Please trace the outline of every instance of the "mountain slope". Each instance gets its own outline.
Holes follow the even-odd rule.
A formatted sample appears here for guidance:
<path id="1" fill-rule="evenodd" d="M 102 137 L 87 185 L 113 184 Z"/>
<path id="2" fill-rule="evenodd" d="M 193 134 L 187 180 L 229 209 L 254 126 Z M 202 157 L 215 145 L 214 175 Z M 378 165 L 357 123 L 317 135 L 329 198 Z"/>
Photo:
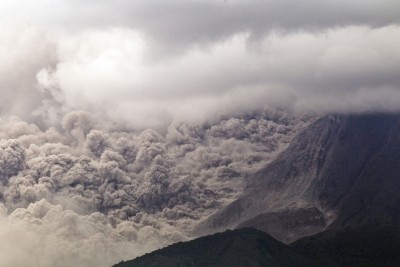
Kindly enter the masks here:
<path id="1" fill-rule="evenodd" d="M 387 114 L 365 114 L 361 115 L 331 115 L 318 120 L 297 136 L 288 148 L 275 160 L 251 178 L 243 196 L 212 216 L 199 226 L 200 232 L 214 231 L 241 226 L 254 226 L 269 233 L 279 240 L 289 243 L 299 238 L 321 232 L 329 226 L 334 227 L 380 225 L 385 227 L 399 225 L 400 203 L 400 126 L 400 116 Z"/>

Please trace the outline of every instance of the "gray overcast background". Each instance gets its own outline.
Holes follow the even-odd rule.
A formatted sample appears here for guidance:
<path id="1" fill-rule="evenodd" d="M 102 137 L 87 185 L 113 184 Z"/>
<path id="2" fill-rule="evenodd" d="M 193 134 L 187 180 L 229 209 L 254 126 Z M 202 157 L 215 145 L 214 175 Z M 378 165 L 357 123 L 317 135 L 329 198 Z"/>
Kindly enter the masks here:
<path id="1" fill-rule="evenodd" d="M 302 1 L 273 0 L 263 1 L 238 1 L 232 0 L 194 1 L 97 1 L 3 0 L 0 9 L 0 58 L 0 89 L 2 93 L 0 112 L 54 124 L 67 112 L 78 109 L 88 110 L 135 127 L 161 126 L 172 120 L 203 120 L 219 114 L 251 109 L 263 106 L 275 106 L 304 111 L 331 112 L 398 111 L 400 107 L 400 48 L 400 2 L 395 0 L 331 1 L 306 0 Z"/>

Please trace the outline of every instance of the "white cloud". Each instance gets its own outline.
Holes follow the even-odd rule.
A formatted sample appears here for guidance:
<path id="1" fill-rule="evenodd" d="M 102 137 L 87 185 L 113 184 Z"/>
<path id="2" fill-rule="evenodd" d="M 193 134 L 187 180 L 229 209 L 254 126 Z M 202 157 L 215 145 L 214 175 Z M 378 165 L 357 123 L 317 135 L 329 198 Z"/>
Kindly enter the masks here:
<path id="1" fill-rule="evenodd" d="M 285 33 L 274 32 L 256 41 L 246 32 L 236 34 L 229 38 L 204 46 L 195 47 L 183 53 L 154 58 L 152 44 L 145 34 L 126 28 L 117 28 L 102 30 L 88 30 L 78 34 L 55 34 L 33 26 L 25 27 L 7 24 L 1 28 L 5 38 L 0 49 L 3 60 L 0 64 L 2 98 L 2 113 L 27 117 L 40 116 L 56 124 L 66 112 L 77 109 L 84 109 L 136 127 L 160 126 L 168 124 L 172 120 L 202 120 L 224 113 L 254 109 L 264 106 L 275 106 L 320 112 L 377 111 L 397 111 L 400 80 L 397 75 L 400 68 L 399 37 L 400 25 L 390 25 L 379 28 L 364 26 L 352 26 L 329 29 L 319 32 L 304 31 Z"/>
<path id="2" fill-rule="evenodd" d="M 85 109 L 135 127 L 162 126 L 173 120 L 200 120 L 239 110 L 247 110 L 270 105 L 303 110 L 328 111 L 394 111 L 400 105 L 396 102 L 399 86 L 399 31 L 397 2 L 392 0 L 359 2 L 351 1 L 318 2 L 309 0 L 303 2 L 261 1 L 158 1 L 116 2 L 112 4 L 107 1 L 58 1 L 55 9 L 55 2 L 42 0 L 33 2 L 25 1 L 5 1 L 0 10 L 2 17 L 0 31 L 3 38 L 0 45 L 0 54 L 3 60 L 0 64 L 0 89 L 3 94 L 1 112 L 56 124 L 65 113 L 77 109 Z M 382 94 L 373 93 L 380 89 Z"/>
<path id="3" fill-rule="evenodd" d="M 60 91 L 64 98 L 62 103 L 70 109 L 88 109 L 108 116 L 114 119 L 129 122 L 136 127 L 158 126 L 176 120 L 206 119 L 222 113 L 254 109 L 270 105 L 309 111 L 337 112 L 388 111 L 397 110 L 400 81 L 397 74 L 400 67 L 400 54 L 397 48 L 400 43 L 400 38 L 396 37 L 400 27 L 395 24 L 381 28 L 371 28 L 364 26 L 337 28 L 319 32 L 274 33 L 256 41 L 250 39 L 248 34 L 242 33 L 220 42 L 204 47 L 194 48 L 185 53 L 171 57 L 161 57 L 155 60 L 147 60 L 151 55 L 151 47 L 143 36 L 137 32 L 126 29 L 87 32 L 83 35 L 60 38 L 57 43 L 59 60 L 55 68 L 42 70 L 38 77 L 42 87 L 47 87 L 49 78 L 52 82 L 49 89 Z M 382 90 L 382 94 L 372 93 L 377 90 Z"/>

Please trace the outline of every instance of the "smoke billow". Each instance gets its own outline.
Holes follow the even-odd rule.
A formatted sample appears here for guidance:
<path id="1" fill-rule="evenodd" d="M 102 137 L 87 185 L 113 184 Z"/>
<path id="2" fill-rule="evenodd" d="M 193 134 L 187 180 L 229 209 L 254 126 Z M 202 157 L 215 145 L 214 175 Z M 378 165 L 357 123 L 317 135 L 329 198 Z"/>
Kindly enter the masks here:
<path id="1" fill-rule="evenodd" d="M 192 237 L 191 231 L 198 222 L 238 196 L 244 187 L 247 176 L 256 171 L 272 159 L 291 139 L 301 129 L 311 121 L 312 117 L 293 116 L 281 111 L 265 110 L 234 117 L 223 118 L 205 123 L 172 123 L 163 134 L 151 129 L 129 132 L 103 127 L 104 121 L 100 123 L 89 113 L 80 111 L 67 114 L 62 122 L 62 129 L 49 128 L 43 131 L 34 124 L 25 122 L 16 117 L 2 118 L 0 149 L 0 196 L 1 202 L 0 237 L 4 246 L 1 250 L 0 266 L 109 266 L 118 261 L 134 257 L 177 241 L 185 240 Z"/>

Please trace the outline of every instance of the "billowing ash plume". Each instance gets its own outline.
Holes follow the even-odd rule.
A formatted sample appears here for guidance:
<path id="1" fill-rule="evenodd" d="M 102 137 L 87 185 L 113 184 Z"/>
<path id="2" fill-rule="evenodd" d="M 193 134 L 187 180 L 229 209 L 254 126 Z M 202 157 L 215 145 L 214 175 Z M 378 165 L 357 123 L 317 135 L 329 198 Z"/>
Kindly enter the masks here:
<path id="1" fill-rule="evenodd" d="M 0 163 L 0 195 L 1 199 L 0 238 L 5 246 L 0 253 L 0 265 L 6 267 L 11 266 L 64 266 L 109 266 L 120 260 L 131 258 L 173 242 L 190 238 L 192 227 L 217 209 L 235 198 L 242 191 L 246 177 L 271 160 L 291 139 L 296 133 L 311 121 L 311 117 L 295 117 L 281 111 L 265 110 L 200 124 L 172 123 L 166 132 L 160 133 L 150 129 L 136 132 L 130 132 L 102 127 L 90 113 L 79 111 L 66 115 L 59 130 L 51 128 L 45 130 L 14 117 L 1 119 Z"/>

